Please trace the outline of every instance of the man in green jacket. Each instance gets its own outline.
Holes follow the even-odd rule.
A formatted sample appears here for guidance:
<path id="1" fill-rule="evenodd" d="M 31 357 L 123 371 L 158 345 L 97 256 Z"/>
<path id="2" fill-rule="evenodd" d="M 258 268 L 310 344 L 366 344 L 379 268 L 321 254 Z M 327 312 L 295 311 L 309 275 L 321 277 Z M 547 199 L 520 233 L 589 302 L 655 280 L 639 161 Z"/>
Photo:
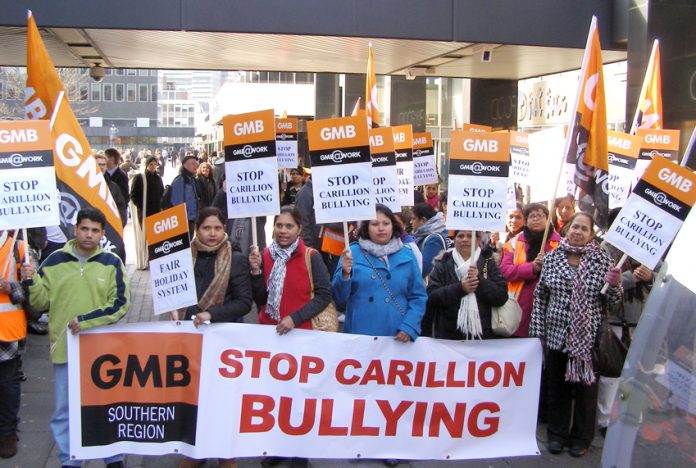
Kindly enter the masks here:
<path id="1" fill-rule="evenodd" d="M 51 423 L 51 428 L 60 452 L 61 466 L 80 466 L 80 460 L 71 460 L 69 442 L 68 370 L 66 346 L 66 333 L 68 328 L 73 335 L 84 330 L 117 322 L 129 310 L 130 294 L 124 265 L 116 255 L 103 250 L 100 246 L 100 241 L 104 235 L 106 221 L 104 215 L 94 208 L 88 207 L 78 213 L 75 228 L 75 237 L 60 250 L 53 252 L 36 271 L 32 265 L 24 264 L 21 269 L 22 277 L 28 287 L 30 305 L 38 310 L 49 310 L 50 351 L 55 373 L 55 411 Z M 123 467 L 123 455 L 118 455 L 105 460 L 108 468 Z"/>

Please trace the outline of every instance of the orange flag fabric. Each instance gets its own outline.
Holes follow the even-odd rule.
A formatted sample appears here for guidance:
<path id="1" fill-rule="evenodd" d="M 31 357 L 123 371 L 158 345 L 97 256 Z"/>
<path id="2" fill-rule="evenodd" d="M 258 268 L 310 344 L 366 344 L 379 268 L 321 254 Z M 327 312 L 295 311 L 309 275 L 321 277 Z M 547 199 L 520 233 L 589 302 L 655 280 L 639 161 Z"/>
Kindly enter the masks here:
<path id="1" fill-rule="evenodd" d="M 380 126 L 379 121 L 379 109 L 377 103 L 377 87 L 374 67 L 374 63 L 372 46 L 370 43 L 369 48 L 369 52 L 366 79 L 365 108 L 368 124 L 368 128 L 376 128 Z"/>
<path id="2" fill-rule="evenodd" d="M 632 124 L 630 133 L 635 135 L 638 128 L 653 129 L 663 129 L 662 95 L 659 40 L 655 40 L 653 46 L 641 91 L 635 115 Z"/>
<path id="3" fill-rule="evenodd" d="M 54 147 L 54 161 L 58 188 L 61 193 L 61 229 L 68 239 L 74 237 L 74 227 L 78 210 L 91 205 L 105 215 L 107 221 L 105 238 L 102 239 L 102 247 L 123 257 L 123 229 L 118 209 L 105 180 L 91 153 L 91 149 L 82 129 L 70 106 L 65 90 L 41 37 L 33 16 L 29 11 L 27 35 L 27 73 L 25 110 L 27 119 L 52 119 L 51 133 Z"/>

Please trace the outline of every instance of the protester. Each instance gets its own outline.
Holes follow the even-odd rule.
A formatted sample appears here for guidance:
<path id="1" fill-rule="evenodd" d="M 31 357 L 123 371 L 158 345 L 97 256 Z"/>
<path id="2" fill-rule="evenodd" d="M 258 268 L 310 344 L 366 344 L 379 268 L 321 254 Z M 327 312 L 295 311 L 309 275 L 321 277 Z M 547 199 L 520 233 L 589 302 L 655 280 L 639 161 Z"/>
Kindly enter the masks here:
<path id="1" fill-rule="evenodd" d="M 19 282 L 18 272 L 25 252 L 26 245 L 24 241 L 18 241 L 7 231 L 0 231 L 0 265 L 7 266 L 0 277 L 0 336 L 0 458 L 10 458 L 17 454 L 17 433 L 21 395 L 20 384 L 21 361 L 20 352 L 20 342 L 26 338 L 27 328 L 26 312 L 24 308 L 25 294 Z"/>
<path id="2" fill-rule="evenodd" d="M 225 219 L 220 211 L 213 207 L 201 208 L 195 224 L 195 235 L 191 243 L 191 249 L 193 257 L 194 273 L 198 303 L 178 312 L 174 318 L 192 320 L 196 327 L 204 324 L 226 322 L 240 322 L 250 310 L 252 298 L 249 276 L 249 265 L 245 256 L 240 252 L 238 247 L 230 242 L 224 228 Z M 179 468 L 196 468 L 202 461 L 186 457 L 180 463 Z M 235 459 L 218 459 L 219 468 L 232 468 L 237 466 Z"/>
<path id="3" fill-rule="evenodd" d="M 429 204 L 434 210 L 438 210 L 439 196 L 439 184 L 430 184 L 424 186 L 424 192 L 425 202 Z"/>
<path id="4" fill-rule="evenodd" d="M 163 182 L 157 171 L 158 167 L 158 162 L 155 156 L 149 156 L 146 160 L 145 172 L 137 174 L 133 179 L 130 192 L 130 197 L 137 209 L 137 218 L 141 225 L 145 217 L 155 214 L 161 211 L 160 203 L 164 189 Z"/>
<path id="5" fill-rule="evenodd" d="M 263 216 L 229 219 L 227 208 L 226 181 L 223 173 L 221 189 L 217 193 L 213 202 L 213 206 L 217 208 L 223 213 L 223 217 L 227 220 L 225 229 L 231 241 L 239 246 L 243 255 L 248 256 L 250 247 L 253 244 L 252 223 L 253 218 L 256 222 L 257 241 L 259 249 L 264 249 L 266 246 L 266 235 L 265 230 L 266 216 Z"/>
<path id="6" fill-rule="evenodd" d="M 500 261 L 502 257 L 502 247 L 508 240 L 518 235 L 523 229 L 525 225 L 524 208 L 521 203 L 516 203 L 516 206 L 507 210 L 506 215 L 506 221 L 505 228 L 502 239 L 499 232 L 492 232 L 490 235 L 490 244 L 495 250 L 496 261 L 500 264 Z"/>
<path id="7" fill-rule="evenodd" d="M 414 238 L 423 258 L 422 276 L 425 278 L 430 274 L 433 266 L 433 260 L 442 252 L 450 247 L 448 243 L 447 232 L 445 225 L 444 214 L 436 211 L 429 203 L 421 203 L 414 206 L 413 211 L 413 216 L 411 223 Z"/>
<path id="8" fill-rule="evenodd" d="M 201 208 L 211 206 L 217 192 L 217 187 L 214 178 L 211 164 L 207 162 L 202 162 L 196 172 L 196 188 L 199 198 L 199 207 Z"/>
<path id="9" fill-rule="evenodd" d="M 124 228 L 127 223 L 127 212 L 128 202 L 123 194 L 119 185 L 107 176 L 108 172 L 108 159 L 103 153 L 98 153 L 94 156 L 98 166 L 104 175 L 106 182 L 115 204 L 118 210 L 122 225 Z M 125 251 L 122 260 L 125 261 Z M 117 168 L 119 172 L 121 170 Z M 115 175 L 118 172 L 114 172 Z"/>
<path id="10" fill-rule="evenodd" d="M 400 238 L 403 229 L 390 209 L 384 205 L 376 204 L 376 219 L 360 224 L 359 240 L 344 251 L 341 262 L 334 275 L 332 285 L 333 293 L 338 307 L 345 306 L 346 314 L 343 332 L 369 335 L 394 336 L 396 340 L 404 343 L 415 340 L 420 334 L 420 324 L 424 314 L 427 297 L 421 275 L 415 258 L 410 250 L 404 246 Z"/>
<path id="11" fill-rule="evenodd" d="M 554 203 L 554 211 L 552 221 L 555 230 L 563 237 L 565 237 L 567 230 L 566 225 L 575 213 L 575 200 L 572 194 L 565 195 L 567 196 L 556 199 Z"/>
<path id="12" fill-rule="evenodd" d="M 199 208 L 199 197 L 196 185 L 195 176 L 199 163 L 195 156 L 188 151 L 182 158 L 179 173 L 173 180 L 171 184 L 171 205 L 175 206 L 182 203 L 186 205 L 187 216 L 189 223 L 189 237 L 193 237 L 193 231 Z"/>
<path id="13" fill-rule="evenodd" d="M 428 305 L 423 324 L 424 334 L 438 338 L 459 340 L 476 338 L 487 339 L 494 338 L 491 323 L 491 307 L 503 305 L 507 300 L 506 283 L 492 257 L 493 250 L 488 246 L 481 247 L 481 234 L 478 230 L 474 240 L 477 244 L 473 259 L 471 257 L 472 231 L 458 230 L 455 235 L 454 248 L 436 260 L 428 281 Z"/>
<path id="14" fill-rule="evenodd" d="M 612 265 L 612 260 L 600 247 L 593 237 L 594 220 L 591 215 L 580 211 L 568 221 L 568 235 L 560 241 L 557 249 L 546 254 L 535 291 L 529 336 L 541 338 L 545 351 L 545 364 L 547 381 L 548 439 L 548 451 L 553 454 L 560 454 L 565 446 L 570 446 L 570 456 L 580 457 L 586 454 L 594 435 L 597 400 L 597 385 L 592 363 L 592 351 L 601 321 L 602 307 L 601 290 L 605 281 L 610 285 L 606 297 L 606 302 L 614 304 L 622 301 L 621 278 L 620 270 Z"/>
<path id="15" fill-rule="evenodd" d="M 285 191 L 282 201 L 281 205 L 291 205 L 295 204 L 296 198 L 298 193 L 304 184 L 304 170 L 300 165 L 296 168 L 291 169 L 290 174 L 291 179 L 290 183 Z"/>
<path id="16" fill-rule="evenodd" d="M 542 252 L 541 246 L 548 217 L 548 209 L 544 204 L 532 203 L 525 208 L 523 217 L 526 221 L 526 225 L 518 235 L 509 239 L 504 245 L 500 269 L 504 278 L 508 281 L 508 292 L 514 296 L 522 310 L 522 316 L 519 327 L 513 336 L 522 337 L 528 337 L 535 289 L 541 270 L 545 253 L 556 249 L 561 238 L 558 233 L 553 230 L 553 226 L 549 225 L 549 234 Z"/>
<path id="17" fill-rule="evenodd" d="M 126 173 L 129 177 L 130 179 L 131 175 L 132 170 L 133 171 L 137 171 L 138 170 L 138 166 L 132 161 L 132 157 L 130 153 L 126 153 L 124 157 L 124 162 L 120 165 L 120 169 Z"/>
<path id="18" fill-rule="evenodd" d="M 621 281 L 623 292 L 623 302 L 618 304 L 611 304 L 607 309 L 607 319 L 617 337 L 623 338 L 622 321 L 627 322 L 631 336 L 642 314 L 643 308 L 652 288 L 654 276 L 652 270 L 629 257 L 621 267 Z M 602 436 L 606 436 L 607 429 L 610 421 L 611 412 L 618 387 L 620 379 L 601 376 L 598 385 L 598 427 Z M 605 241 L 600 245 L 611 257 L 616 265 L 624 253 Z M 620 207 L 609 211 L 608 225 L 612 224 L 620 211 Z"/>
<path id="19" fill-rule="evenodd" d="M 49 324 L 50 352 L 55 374 L 55 411 L 50 424 L 59 453 L 59 459 L 62 466 L 80 466 L 80 461 L 71 458 L 69 428 L 68 373 L 66 345 L 66 328 L 73 334 L 99 326 L 107 325 L 118 321 L 128 310 L 130 302 L 130 293 L 124 265 L 118 257 L 100 247 L 100 239 L 104 236 L 106 222 L 104 214 L 88 206 L 77 213 L 74 237 L 64 248 L 51 254 L 36 272 L 32 264 L 23 264 L 21 268 L 22 277 L 28 287 L 30 305 L 39 310 L 49 309 Z M 108 468 L 123 467 L 123 455 L 117 455 L 104 460 Z M 76 362 L 71 365 L 80 365 Z"/>
<path id="20" fill-rule="evenodd" d="M 417 262 L 421 274 L 423 270 L 423 255 L 416 243 L 416 239 L 411 233 L 411 220 L 413 219 L 413 215 L 411 207 L 402 207 L 400 212 L 394 214 L 402 229 L 402 232 L 400 238 L 405 247 L 411 249 Z M 357 235 L 355 241 L 360 237 Z M 333 272 L 337 265 L 334 265 Z"/>
<path id="21" fill-rule="evenodd" d="M 304 185 L 297 194 L 295 205 L 300 210 L 302 222 L 301 236 L 305 246 L 317 249 L 321 249 L 321 226 L 316 223 L 314 206 L 313 189 L 311 177 L 311 170 L 305 169 L 307 179 Z"/>
<path id="22" fill-rule="evenodd" d="M 104 155 L 106 156 L 106 171 L 103 173 L 108 182 L 113 182 L 118 186 L 125 201 L 126 207 L 130 200 L 129 195 L 129 188 L 128 190 L 129 181 L 127 173 L 120 169 L 121 157 L 119 151 L 115 148 L 109 148 L 104 151 Z M 127 221 L 127 217 L 123 222 L 124 227 Z"/>

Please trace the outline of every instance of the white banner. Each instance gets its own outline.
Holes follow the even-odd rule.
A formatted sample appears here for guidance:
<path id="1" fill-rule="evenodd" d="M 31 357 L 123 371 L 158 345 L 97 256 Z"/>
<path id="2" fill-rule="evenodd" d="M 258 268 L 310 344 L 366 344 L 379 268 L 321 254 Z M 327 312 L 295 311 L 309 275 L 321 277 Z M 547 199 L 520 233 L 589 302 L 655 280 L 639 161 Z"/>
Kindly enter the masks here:
<path id="1" fill-rule="evenodd" d="M 373 187 L 376 203 L 384 204 L 391 210 L 396 213 L 401 211 L 398 185 L 397 168 L 393 165 L 387 166 L 373 166 L 372 171 Z"/>
<path id="2" fill-rule="evenodd" d="M 375 219 L 375 199 L 373 193 L 372 170 L 370 161 L 363 163 L 353 163 L 342 165 L 339 172 L 335 166 L 314 166 L 312 172 L 312 181 L 316 222 L 320 224 L 334 222 L 368 220 Z"/>
<path id="3" fill-rule="evenodd" d="M 227 161 L 225 165 L 227 188 L 228 219 L 258 216 L 271 216 L 279 213 L 279 205 L 278 171 L 277 158 L 263 158 L 241 161 Z"/>
<path id="4" fill-rule="evenodd" d="M 538 339 L 495 340 L 463 342 L 423 338 L 404 344 L 387 337 L 325 333 L 298 329 L 280 337 L 272 326 L 240 324 L 215 324 L 195 329 L 190 322 L 156 322 L 101 327 L 68 337 L 70 396 L 71 455 L 79 459 L 101 458 L 120 453 L 155 455 L 178 453 L 194 458 L 280 456 L 316 458 L 371 459 L 375 458 L 456 460 L 538 455 L 536 424 L 542 352 Z"/>

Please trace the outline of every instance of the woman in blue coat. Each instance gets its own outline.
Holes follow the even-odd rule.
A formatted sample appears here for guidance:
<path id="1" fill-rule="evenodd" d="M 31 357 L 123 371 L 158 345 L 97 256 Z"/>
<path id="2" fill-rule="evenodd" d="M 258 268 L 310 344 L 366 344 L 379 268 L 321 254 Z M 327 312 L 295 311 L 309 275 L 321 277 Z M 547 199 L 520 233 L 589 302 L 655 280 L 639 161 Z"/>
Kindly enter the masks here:
<path id="1" fill-rule="evenodd" d="M 383 336 L 394 336 L 396 340 L 403 342 L 415 340 L 421 333 L 420 323 L 425 311 L 427 295 L 417 262 L 410 249 L 404 247 L 400 239 L 402 228 L 389 208 L 379 203 L 376 207 L 376 219 L 362 223 L 359 232 L 359 240 L 344 252 L 333 279 L 332 290 L 338 307 L 345 306 L 346 315 L 344 331 L 348 333 Z"/>

